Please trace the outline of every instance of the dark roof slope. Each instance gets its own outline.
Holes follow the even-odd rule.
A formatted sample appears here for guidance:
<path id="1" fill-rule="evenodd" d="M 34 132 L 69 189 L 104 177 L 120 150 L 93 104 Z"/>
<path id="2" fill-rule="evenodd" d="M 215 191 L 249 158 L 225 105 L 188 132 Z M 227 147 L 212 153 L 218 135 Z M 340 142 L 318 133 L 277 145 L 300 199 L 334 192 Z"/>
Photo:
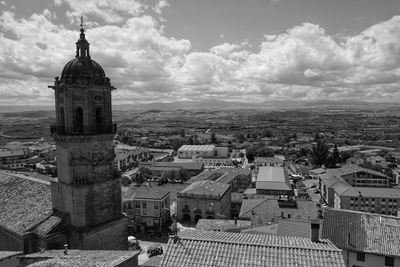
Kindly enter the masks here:
<path id="1" fill-rule="evenodd" d="M 178 196 L 183 196 L 188 194 L 193 195 L 199 195 L 216 196 L 220 197 L 224 195 L 228 190 L 230 187 L 230 185 L 216 182 L 208 180 L 204 181 L 202 181 L 193 183 L 180 192 L 179 191 Z"/>
<path id="2" fill-rule="evenodd" d="M 33 178 L 9 174 L 0 172 L 0 226 L 5 228 L 20 235 L 22 235 L 49 217 L 52 213 L 51 193 L 49 183 L 44 181 Z"/>
<path id="3" fill-rule="evenodd" d="M 64 250 L 48 250 L 46 251 L 30 254 L 25 255 L 21 257 L 22 261 L 34 262 L 31 266 L 49 266 L 56 267 L 61 266 L 92 267 L 96 266 L 97 267 L 119 266 L 134 257 L 139 253 L 135 251 L 129 251 L 85 250 L 69 250 L 67 255 L 64 254 Z"/>
<path id="4" fill-rule="evenodd" d="M 179 233 L 177 238 L 170 238 L 165 254 L 160 265 L 164 267 L 173 266 L 227 266 L 231 267 L 280 266 L 345 266 L 341 250 L 336 247 L 328 240 L 322 240 L 316 243 L 307 238 L 270 235 L 242 233 L 207 231 L 186 230 Z"/>
<path id="5" fill-rule="evenodd" d="M 400 218 L 369 213 L 345 210 L 329 209 L 325 210 L 322 232 L 322 238 L 326 238 L 332 241 L 339 248 L 370 253 L 394 256 L 400 257 Z"/>
<path id="6" fill-rule="evenodd" d="M 149 183 L 149 186 L 143 185 L 139 187 L 129 187 L 129 189 L 123 192 L 123 201 L 131 201 L 135 199 L 162 199 L 167 195 L 169 194 L 169 191 L 162 187 Z"/>

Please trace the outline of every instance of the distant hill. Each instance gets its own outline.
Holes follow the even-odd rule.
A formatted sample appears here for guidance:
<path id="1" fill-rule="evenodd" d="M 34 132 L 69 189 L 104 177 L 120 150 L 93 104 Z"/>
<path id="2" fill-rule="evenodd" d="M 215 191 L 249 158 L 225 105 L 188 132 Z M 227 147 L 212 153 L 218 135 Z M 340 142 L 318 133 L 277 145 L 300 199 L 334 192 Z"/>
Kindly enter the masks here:
<path id="1" fill-rule="evenodd" d="M 12 118 L 10 117 L 17 118 L 45 118 L 49 117 L 54 116 L 54 112 L 52 111 L 22 111 L 20 112 L 11 112 L 3 113 L 2 116 L 6 118 Z"/>
<path id="2" fill-rule="evenodd" d="M 322 101 L 267 101 L 256 103 L 240 102 L 234 101 L 234 102 L 218 100 L 211 100 L 207 101 L 200 101 L 196 102 L 186 101 L 179 101 L 170 103 L 156 102 L 145 104 L 138 104 L 114 105 L 114 110 L 145 110 L 152 112 L 163 110 L 177 110 L 181 109 L 186 110 L 218 110 L 241 109 L 256 109 L 279 110 L 308 109 L 379 109 L 393 107 L 398 107 L 399 103 L 381 103 L 361 101 L 355 101 L 351 100 L 345 101 L 328 101 L 330 100 Z"/>
<path id="3" fill-rule="evenodd" d="M 179 101 L 168 103 L 160 102 L 156 102 L 144 104 L 133 104 L 113 105 L 114 110 L 126 111 L 130 110 L 137 111 L 146 111 L 150 113 L 155 113 L 168 110 L 213 110 L 248 109 L 284 110 L 303 109 L 359 109 L 363 110 L 368 109 L 376 109 L 395 108 L 399 107 L 399 103 L 382 103 L 350 100 L 344 101 L 319 100 L 317 101 L 288 101 L 284 100 L 278 101 L 266 101 L 255 103 L 233 101 L 213 100 L 199 101 L 195 102 L 189 101 Z M 7 113 L 29 111 L 54 111 L 54 105 L 44 106 L 0 106 L 0 113 Z"/>

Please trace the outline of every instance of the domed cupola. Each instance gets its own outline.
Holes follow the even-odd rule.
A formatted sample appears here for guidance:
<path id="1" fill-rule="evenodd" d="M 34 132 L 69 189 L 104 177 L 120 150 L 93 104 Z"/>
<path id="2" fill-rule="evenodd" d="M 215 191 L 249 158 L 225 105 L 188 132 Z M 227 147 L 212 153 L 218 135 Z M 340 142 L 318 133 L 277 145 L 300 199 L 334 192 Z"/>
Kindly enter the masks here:
<path id="1" fill-rule="evenodd" d="M 85 39 L 85 35 L 82 22 L 81 24 L 80 35 L 79 39 L 76 43 L 76 54 L 75 58 L 67 63 L 64 67 L 62 71 L 61 78 L 59 82 L 65 84 L 83 84 L 110 85 L 110 81 L 108 77 L 106 77 L 105 73 L 102 67 L 98 63 L 91 59 L 89 49 L 89 42 Z"/>

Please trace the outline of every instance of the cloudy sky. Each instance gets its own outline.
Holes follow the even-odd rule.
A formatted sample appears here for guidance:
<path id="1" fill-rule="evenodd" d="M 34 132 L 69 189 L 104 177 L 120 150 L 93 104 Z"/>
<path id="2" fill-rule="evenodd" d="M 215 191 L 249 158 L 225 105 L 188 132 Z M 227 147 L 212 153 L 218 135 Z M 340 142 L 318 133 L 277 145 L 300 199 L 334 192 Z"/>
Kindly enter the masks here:
<path id="1" fill-rule="evenodd" d="M 159 102 L 221 100 L 230 101 L 257 102 L 275 100 L 358 100 L 392 102 L 400 100 L 400 15 L 400 0 L 190 0 L 17 0 L 0 0 L 0 105 L 54 105 L 53 91 L 47 88 L 61 72 L 62 68 L 75 54 L 75 43 L 79 36 L 79 18 L 82 14 L 85 18 L 86 37 L 91 44 L 91 57 L 101 64 L 117 89 L 113 96 L 115 104 L 127 104 Z"/>

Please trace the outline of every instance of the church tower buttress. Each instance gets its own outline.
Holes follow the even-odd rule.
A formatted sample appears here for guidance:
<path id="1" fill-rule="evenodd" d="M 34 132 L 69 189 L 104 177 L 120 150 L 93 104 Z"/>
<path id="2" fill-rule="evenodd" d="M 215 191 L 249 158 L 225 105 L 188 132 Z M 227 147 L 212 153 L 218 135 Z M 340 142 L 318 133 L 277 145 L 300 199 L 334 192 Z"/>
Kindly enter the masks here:
<path id="1" fill-rule="evenodd" d="M 111 92 L 115 89 L 110 83 L 110 79 L 106 77 L 103 68 L 90 57 L 89 48 L 89 43 L 86 39 L 83 27 L 81 27 L 79 39 L 76 43 L 76 57 L 67 63 L 62 71 L 61 78 L 56 77 L 54 85 L 49 87 L 55 90 L 56 124 L 51 126 L 51 132 L 55 140 L 57 148 L 57 166 L 58 178 L 51 183 L 53 209 L 66 215 L 71 229 L 70 246 L 74 248 L 85 249 L 124 249 L 126 245 L 126 229 L 127 218 L 122 214 L 121 201 L 121 180 L 119 175 L 114 172 L 114 137 L 117 129 L 112 120 Z"/>

